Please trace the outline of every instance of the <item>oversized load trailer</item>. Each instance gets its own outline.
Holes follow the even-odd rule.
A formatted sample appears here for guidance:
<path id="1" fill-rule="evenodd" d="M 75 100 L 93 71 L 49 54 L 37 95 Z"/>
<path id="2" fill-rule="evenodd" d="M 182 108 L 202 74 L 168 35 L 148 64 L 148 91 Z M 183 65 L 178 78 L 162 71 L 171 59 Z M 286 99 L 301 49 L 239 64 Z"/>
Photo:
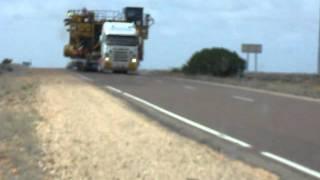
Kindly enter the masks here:
<path id="1" fill-rule="evenodd" d="M 143 13 L 143 8 L 137 7 L 125 7 L 122 12 L 110 11 L 93 11 L 84 9 L 82 10 L 69 10 L 65 21 L 65 25 L 70 35 L 69 43 L 64 48 L 64 56 L 71 58 L 70 67 L 74 67 L 79 70 L 119 71 L 127 72 L 130 71 L 136 71 L 140 63 L 143 59 L 144 51 L 144 40 L 148 39 L 149 29 L 154 22 L 150 15 Z"/>

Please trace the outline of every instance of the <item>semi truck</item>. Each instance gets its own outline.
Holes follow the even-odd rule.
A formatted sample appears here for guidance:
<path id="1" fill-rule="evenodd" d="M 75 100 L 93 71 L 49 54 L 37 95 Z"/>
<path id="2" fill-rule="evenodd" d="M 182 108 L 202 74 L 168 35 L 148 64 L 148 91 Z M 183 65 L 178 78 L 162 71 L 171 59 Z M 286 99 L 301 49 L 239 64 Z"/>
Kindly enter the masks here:
<path id="1" fill-rule="evenodd" d="M 126 72 L 127 70 L 132 71 L 136 71 L 139 65 L 138 57 L 139 39 L 134 23 L 114 22 L 107 22 L 103 24 L 102 32 L 100 38 L 101 53 L 101 57 L 100 62 L 98 68 L 99 71 L 103 71 L 105 69 L 109 70 Z"/>
<path id="2" fill-rule="evenodd" d="M 68 66 L 70 68 L 74 68 L 81 71 L 87 71 L 91 70 L 105 72 L 103 71 L 122 72 L 136 72 L 144 56 L 144 41 L 148 39 L 149 33 L 149 29 L 154 22 L 154 19 L 148 14 L 143 14 L 143 8 L 139 7 L 125 7 L 122 12 L 112 11 L 104 11 L 81 9 L 83 10 L 68 10 L 67 17 L 64 21 L 70 35 L 69 42 L 64 48 L 64 56 L 69 57 L 71 61 Z"/>

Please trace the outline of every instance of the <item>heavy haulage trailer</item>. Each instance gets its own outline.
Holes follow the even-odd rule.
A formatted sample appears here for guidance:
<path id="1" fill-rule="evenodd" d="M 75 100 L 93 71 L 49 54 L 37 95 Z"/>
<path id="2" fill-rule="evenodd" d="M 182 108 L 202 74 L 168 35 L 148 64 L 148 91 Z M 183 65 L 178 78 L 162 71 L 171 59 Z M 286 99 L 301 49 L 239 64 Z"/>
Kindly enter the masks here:
<path id="1" fill-rule="evenodd" d="M 66 18 L 64 21 L 70 36 L 69 43 L 64 48 L 64 56 L 72 59 L 68 67 L 83 71 L 94 70 L 92 71 L 133 72 L 137 71 L 140 63 L 143 59 L 144 53 L 144 40 L 148 40 L 149 29 L 154 22 L 153 18 L 148 14 L 144 14 L 142 7 L 125 7 L 122 12 L 112 11 L 102 11 L 82 9 L 83 10 L 69 10 Z"/>

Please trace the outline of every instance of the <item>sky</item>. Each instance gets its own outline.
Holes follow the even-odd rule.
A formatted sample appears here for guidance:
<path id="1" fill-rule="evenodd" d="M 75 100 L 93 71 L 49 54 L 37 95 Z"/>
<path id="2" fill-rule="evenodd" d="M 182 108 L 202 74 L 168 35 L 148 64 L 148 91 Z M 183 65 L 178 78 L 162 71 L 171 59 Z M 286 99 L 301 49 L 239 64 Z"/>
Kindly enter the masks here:
<path id="1" fill-rule="evenodd" d="M 35 0 L 0 0 L 0 59 L 7 58 L 14 58 L 17 62 L 32 61 L 33 66 L 42 67 L 65 67 L 69 59 L 63 57 L 63 47 L 68 41 L 68 34 L 65 30 L 63 20 L 68 9 L 79 9 L 83 8 L 103 10 L 121 10 L 126 6 L 141 6 L 145 8 L 145 12 L 151 14 L 157 23 L 150 28 L 150 36 L 145 45 L 145 58 L 141 65 L 142 69 L 163 69 L 181 66 L 186 63 L 193 53 L 203 48 L 222 47 L 235 51 L 245 59 L 246 55 L 241 52 L 241 43 L 257 43 L 263 45 L 263 53 L 258 56 L 259 70 L 266 72 L 284 72 L 315 73 L 317 68 L 317 57 L 319 26 L 319 2 L 315 0 L 304 1 L 300 0 L 226 0 L 222 1 L 202 0 L 172 0 L 168 1 L 152 0 L 60 0 L 51 1 Z M 249 68 L 253 70 L 253 56 L 251 56 Z"/>

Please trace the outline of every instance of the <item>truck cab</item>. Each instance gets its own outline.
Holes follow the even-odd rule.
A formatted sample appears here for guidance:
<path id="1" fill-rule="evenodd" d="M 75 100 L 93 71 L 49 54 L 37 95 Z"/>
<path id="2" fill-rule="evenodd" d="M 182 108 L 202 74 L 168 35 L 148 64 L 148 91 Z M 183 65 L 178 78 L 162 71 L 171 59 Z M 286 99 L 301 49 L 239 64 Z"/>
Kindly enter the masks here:
<path id="1" fill-rule="evenodd" d="M 139 38 L 136 27 L 134 23 L 124 22 L 104 22 L 100 38 L 101 54 L 101 58 L 99 62 L 99 71 L 127 72 L 134 72 L 138 69 L 139 63 L 138 51 L 139 45 Z"/>

